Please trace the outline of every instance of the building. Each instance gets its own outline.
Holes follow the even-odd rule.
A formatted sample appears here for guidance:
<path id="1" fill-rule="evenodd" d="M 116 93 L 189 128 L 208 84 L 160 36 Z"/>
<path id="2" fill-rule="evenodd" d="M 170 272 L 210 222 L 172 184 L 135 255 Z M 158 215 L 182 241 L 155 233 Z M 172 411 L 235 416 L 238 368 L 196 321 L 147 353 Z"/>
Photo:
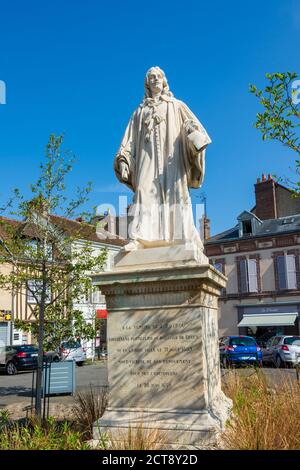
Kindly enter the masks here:
<path id="1" fill-rule="evenodd" d="M 255 185 L 255 193 L 256 205 L 249 211 L 245 210 L 237 218 L 237 223 L 233 228 L 209 238 L 205 242 L 205 249 L 211 263 L 228 278 L 227 286 L 220 298 L 219 323 L 220 336 L 231 334 L 243 334 L 252 335 L 263 340 L 275 334 L 300 334 L 300 265 L 299 261 L 300 249 L 300 199 L 294 198 L 291 191 L 277 182 L 270 176 L 263 175 L 262 180 L 258 179 Z"/>
<path id="2" fill-rule="evenodd" d="M 35 319 L 33 311 L 36 303 L 30 292 L 12 292 L 0 289 L 0 345 L 14 344 L 12 345 L 31 343 L 33 340 L 29 334 L 15 328 L 15 320 L 19 319 L 27 321 L 34 321 Z M 80 233 L 80 237 L 76 236 L 76 240 L 72 242 L 76 249 L 89 240 L 96 256 L 103 248 L 107 249 L 107 258 L 105 270 L 110 270 L 115 256 L 126 242 L 119 237 L 115 236 L 100 228 L 87 224 L 81 225 L 79 220 L 73 220 L 54 215 L 50 215 L 51 224 L 66 236 L 70 238 L 76 234 Z M 102 312 L 106 309 L 104 296 L 98 291 L 93 291 L 87 295 L 85 299 L 81 299 L 73 306 L 83 312 L 85 320 L 90 323 L 94 323 L 97 316 L 97 312 Z M 32 232 L 29 225 L 26 221 L 19 221 L 12 219 L 1 217 L 0 232 L 0 241 L 16 230 L 20 231 L 25 238 L 32 239 Z M 94 357 L 96 341 L 92 340 L 84 343 L 87 353 L 87 357 Z M 13 267 L 8 264 L 0 264 L 0 272 L 7 275 Z"/>

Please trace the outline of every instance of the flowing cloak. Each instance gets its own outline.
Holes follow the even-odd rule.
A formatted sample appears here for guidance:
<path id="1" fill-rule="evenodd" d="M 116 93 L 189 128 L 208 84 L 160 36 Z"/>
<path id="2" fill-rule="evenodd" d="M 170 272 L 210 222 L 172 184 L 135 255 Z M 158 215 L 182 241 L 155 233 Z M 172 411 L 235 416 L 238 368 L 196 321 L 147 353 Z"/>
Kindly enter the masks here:
<path id="1" fill-rule="evenodd" d="M 129 122 L 120 146 L 114 161 L 114 167 L 116 175 L 120 181 L 128 186 L 135 193 L 130 213 L 132 221 L 129 226 L 129 236 L 131 240 L 136 240 L 146 245 L 172 244 L 176 243 L 195 242 L 202 248 L 202 244 L 194 223 L 189 188 L 199 188 L 203 181 L 205 170 L 205 148 L 211 141 L 206 131 L 196 117 L 184 103 L 172 97 L 163 95 L 157 103 L 151 98 L 146 98 L 133 114 Z M 128 181 L 122 180 L 121 167 L 122 162 L 127 166 L 129 174 Z"/>

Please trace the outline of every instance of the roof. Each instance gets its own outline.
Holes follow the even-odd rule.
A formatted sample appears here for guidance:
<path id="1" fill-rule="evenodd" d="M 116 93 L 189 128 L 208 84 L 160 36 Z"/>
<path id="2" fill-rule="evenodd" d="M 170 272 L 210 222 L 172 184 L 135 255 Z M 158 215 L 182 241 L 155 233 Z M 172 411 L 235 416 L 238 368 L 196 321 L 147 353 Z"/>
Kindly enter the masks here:
<path id="1" fill-rule="evenodd" d="M 50 215 L 50 219 L 53 224 L 67 235 L 74 236 L 83 240 L 118 246 L 125 246 L 128 242 L 126 240 L 103 229 L 96 228 L 95 225 L 84 223 L 78 221 L 55 215 Z M 22 221 L 0 216 L 0 237 L 6 238 L 10 236 L 12 232 L 14 232 L 19 229 L 25 236 L 32 237 L 36 236 L 36 231 L 33 229 L 32 224 L 25 221 Z"/>
<path id="2" fill-rule="evenodd" d="M 96 232 L 96 226 L 92 224 L 84 223 L 78 221 L 55 215 L 51 215 L 50 218 L 54 225 L 59 228 L 65 233 L 70 236 L 74 236 L 75 235 L 80 236 L 81 239 L 90 241 L 99 242 L 106 244 L 114 245 L 118 246 L 122 246 L 127 245 L 128 241 L 103 229 L 99 228 L 98 227 Z"/>
<path id="3" fill-rule="evenodd" d="M 222 240 L 226 241 L 227 240 L 235 239 L 239 238 L 239 228 L 237 224 L 236 226 L 223 232 L 222 232 L 211 237 L 207 240 L 206 239 L 205 243 L 210 243 Z"/>
<path id="4" fill-rule="evenodd" d="M 1 216 L 0 217 L 0 237 L 4 238 L 4 239 L 10 236 L 12 232 L 15 232 L 18 228 L 21 229 L 23 228 L 25 224 L 24 222 L 9 218 Z"/>
<path id="5" fill-rule="evenodd" d="M 295 214 L 297 215 L 282 217 L 283 218 L 263 220 L 256 228 L 254 235 L 248 235 L 243 237 L 239 237 L 239 227 L 238 225 L 224 232 L 218 234 L 208 239 L 205 243 L 207 244 L 219 242 L 226 241 L 241 239 L 250 239 L 254 237 L 263 237 L 267 236 L 292 233 L 293 232 L 300 232 L 300 214 Z"/>

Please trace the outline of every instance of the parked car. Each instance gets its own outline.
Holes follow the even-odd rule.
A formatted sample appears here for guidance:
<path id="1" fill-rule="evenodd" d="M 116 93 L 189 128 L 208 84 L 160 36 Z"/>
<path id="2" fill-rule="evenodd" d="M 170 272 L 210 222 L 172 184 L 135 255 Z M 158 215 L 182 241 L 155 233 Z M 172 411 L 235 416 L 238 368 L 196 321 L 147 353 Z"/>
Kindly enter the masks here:
<path id="1" fill-rule="evenodd" d="M 267 332 L 262 335 L 258 337 L 256 337 L 256 341 L 257 343 L 261 348 L 261 349 L 265 348 L 268 341 L 268 340 L 274 336 L 274 332 Z"/>
<path id="2" fill-rule="evenodd" d="M 227 336 L 220 338 L 219 343 L 220 361 L 222 366 L 225 368 L 231 365 L 240 365 L 244 364 L 257 365 L 262 366 L 262 353 L 260 348 L 257 344 L 254 338 L 247 336 Z"/>
<path id="3" fill-rule="evenodd" d="M 4 346 L 0 348 L 0 368 L 5 370 L 6 374 L 11 375 L 15 375 L 19 371 L 37 369 L 38 353 L 38 347 L 33 344 L 25 345 L 18 345 Z M 44 361 L 50 361 L 56 362 L 60 360 L 59 354 L 53 351 L 49 351 L 44 353 Z"/>
<path id="4" fill-rule="evenodd" d="M 61 360 L 75 360 L 75 361 L 78 366 L 82 366 L 86 360 L 87 359 L 86 354 L 86 350 L 82 346 L 80 340 L 76 341 L 68 341 L 62 342 L 59 351 L 61 358 Z"/>
<path id="5" fill-rule="evenodd" d="M 44 352 L 44 360 L 48 362 L 59 362 L 61 359 L 61 357 L 58 351 L 48 351 Z"/>
<path id="6" fill-rule="evenodd" d="M 37 363 L 38 349 L 35 345 L 18 345 L 14 346 L 5 346 L 1 348 L 0 353 L 0 367 L 5 370 L 6 374 L 11 375 L 15 375 L 18 371 L 23 370 L 33 369 L 37 367 Z"/>
<path id="7" fill-rule="evenodd" d="M 300 336 L 284 335 L 280 335 L 271 337 L 262 351 L 262 359 L 264 363 L 268 364 L 272 364 L 278 367 L 285 367 L 289 365 L 294 366 L 297 364 L 300 364 Z"/>

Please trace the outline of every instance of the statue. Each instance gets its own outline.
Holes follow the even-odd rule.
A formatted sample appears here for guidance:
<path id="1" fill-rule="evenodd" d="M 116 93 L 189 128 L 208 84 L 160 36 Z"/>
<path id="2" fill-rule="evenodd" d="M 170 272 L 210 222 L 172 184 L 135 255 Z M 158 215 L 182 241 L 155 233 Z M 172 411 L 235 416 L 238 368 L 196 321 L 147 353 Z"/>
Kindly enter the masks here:
<path id="1" fill-rule="evenodd" d="M 133 114 L 129 122 L 119 149 L 115 157 L 114 168 L 119 181 L 127 185 L 135 194 L 131 211 L 132 221 L 129 227 L 130 242 L 124 249 L 128 251 L 140 248 L 180 244 L 189 242 L 197 245 L 202 252 L 203 246 L 198 232 L 194 224 L 189 188 L 199 188 L 203 181 L 205 170 L 205 149 L 211 141 L 206 131 L 196 117 L 184 103 L 174 98 L 169 88 L 165 74 L 159 67 L 152 67 L 147 73 L 145 79 L 145 95 L 143 101 Z"/>

